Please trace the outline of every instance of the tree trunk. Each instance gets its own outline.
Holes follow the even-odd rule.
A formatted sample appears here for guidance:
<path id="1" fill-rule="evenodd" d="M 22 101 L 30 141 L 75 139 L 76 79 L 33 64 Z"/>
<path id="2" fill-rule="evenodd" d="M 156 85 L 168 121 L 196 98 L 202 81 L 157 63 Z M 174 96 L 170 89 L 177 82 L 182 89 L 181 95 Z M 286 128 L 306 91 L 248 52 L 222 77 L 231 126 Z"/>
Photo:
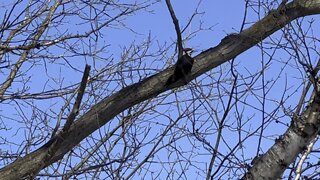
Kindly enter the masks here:
<path id="1" fill-rule="evenodd" d="M 5 167 L 0 170 L 0 179 L 13 179 L 31 177 L 35 175 L 42 169 L 62 158 L 68 152 L 85 138 L 92 133 L 111 120 L 118 114 L 126 109 L 147 99 L 152 98 L 169 89 L 183 85 L 185 83 L 180 80 L 169 87 L 165 87 L 165 83 L 174 68 L 169 68 L 159 73 L 149 77 L 139 82 L 129 86 L 106 98 L 94 106 L 85 114 L 72 124 L 68 133 L 62 137 L 58 134 L 54 139 L 35 151 Z M 300 1 L 289 2 L 284 8 L 272 11 L 264 18 L 239 34 L 232 34 L 225 37 L 218 46 L 209 49 L 196 56 L 193 68 L 188 80 L 189 81 L 233 58 L 252 47 L 281 28 L 295 19 L 301 17 L 320 13 L 320 0 Z M 306 114 L 307 120 L 297 123 L 294 119 L 291 126 L 286 133 L 257 164 L 254 164 L 250 171 L 245 177 L 249 179 L 252 178 L 257 178 L 256 174 L 263 174 L 259 177 L 279 177 L 285 169 L 314 137 L 319 128 L 319 123 L 315 120 L 317 113 L 313 113 L 319 110 L 319 101 L 317 97 L 309 108 L 312 115 Z M 307 131 L 311 120 L 315 122 L 312 127 L 311 131 Z M 292 153 L 283 153 L 288 148 L 292 149 Z"/>

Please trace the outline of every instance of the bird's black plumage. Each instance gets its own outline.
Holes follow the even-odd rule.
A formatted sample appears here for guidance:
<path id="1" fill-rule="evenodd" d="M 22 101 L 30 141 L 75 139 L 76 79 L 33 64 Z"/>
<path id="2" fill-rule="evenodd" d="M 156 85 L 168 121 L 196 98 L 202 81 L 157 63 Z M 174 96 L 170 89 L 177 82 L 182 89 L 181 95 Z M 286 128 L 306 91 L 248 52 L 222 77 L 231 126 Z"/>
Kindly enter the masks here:
<path id="1" fill-rule="evenodd" d="M 187 53 L 193 50 L 189 48 L 186 49 L 184 49 L 184 53 L 186 53 L 181 57 L 179 58 L 175 66 L 174 72 L 169 78 L 166 83 L 166 87 L 167 86 L 181 79 L 185 79 L 185 78 L 190 72 L 192 68 L 194 61 L 194 59 Z"/>

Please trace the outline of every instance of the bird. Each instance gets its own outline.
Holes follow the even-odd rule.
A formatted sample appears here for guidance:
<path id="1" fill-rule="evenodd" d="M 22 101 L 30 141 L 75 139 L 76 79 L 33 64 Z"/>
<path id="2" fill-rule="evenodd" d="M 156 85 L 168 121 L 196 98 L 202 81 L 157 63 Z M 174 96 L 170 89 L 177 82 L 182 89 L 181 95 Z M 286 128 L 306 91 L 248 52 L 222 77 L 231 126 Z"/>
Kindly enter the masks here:
<path id="1" fill-rule="evenodd" d="M 193 49 L 189 48 L 184 48 L 183 51 L 183 55 L 179 58 L 178 59 L 176 64 L 175 65 L 174 73 L 170 76 L 166 82 L 166 86 L 168 86 L 173 83 L 181 79 L 184 79 L 186 83 L 186 77 L 191 71 L 194 61 L 194 60 L 191 56 L 192 51 L 193 53 Z"/>

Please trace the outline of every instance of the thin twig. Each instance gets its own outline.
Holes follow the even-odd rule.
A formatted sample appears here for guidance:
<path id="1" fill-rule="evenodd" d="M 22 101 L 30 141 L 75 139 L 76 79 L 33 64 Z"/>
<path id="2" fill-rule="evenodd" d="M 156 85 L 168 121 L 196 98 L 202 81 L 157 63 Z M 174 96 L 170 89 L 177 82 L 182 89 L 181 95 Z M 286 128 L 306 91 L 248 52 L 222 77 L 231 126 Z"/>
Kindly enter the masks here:
<path id="1" fill-rule="evenodd" d="M 318 138 L 317 136 L 315 139 L 311 141 L 309 145 L 308 145 L 306 150 L 303 154 L 296 168 L 295 174 L 296 172 L 296 177 L 293 179 L 298 180 L 299 180 L 301 176 L 302 168 L 303 165 L 307 157 L 310 153 L 314 145 Z"/>

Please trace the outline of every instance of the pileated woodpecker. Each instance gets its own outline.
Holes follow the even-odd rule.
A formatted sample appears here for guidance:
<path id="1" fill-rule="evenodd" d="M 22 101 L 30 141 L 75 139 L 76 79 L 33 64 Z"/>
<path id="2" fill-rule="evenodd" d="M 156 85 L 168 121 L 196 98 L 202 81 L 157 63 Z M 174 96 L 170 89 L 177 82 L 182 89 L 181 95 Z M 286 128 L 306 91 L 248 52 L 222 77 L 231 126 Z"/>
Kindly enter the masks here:
<path id="1" fill-rule="evenodd" d="M 189 74 L 192 68 L 194 61 L 195 60 L 191 57 L 191 53 L 194 51 L 190 48 L 184 48 L 183 51 L 183 56 L 178 59 L 176 65 L 175 64 L 175 69 L 173 75 L 170 76 L 166 83 L 166 87 L 167 86 L 177 81 L 182 78 L 185 79 L 186 75 Z"/>

